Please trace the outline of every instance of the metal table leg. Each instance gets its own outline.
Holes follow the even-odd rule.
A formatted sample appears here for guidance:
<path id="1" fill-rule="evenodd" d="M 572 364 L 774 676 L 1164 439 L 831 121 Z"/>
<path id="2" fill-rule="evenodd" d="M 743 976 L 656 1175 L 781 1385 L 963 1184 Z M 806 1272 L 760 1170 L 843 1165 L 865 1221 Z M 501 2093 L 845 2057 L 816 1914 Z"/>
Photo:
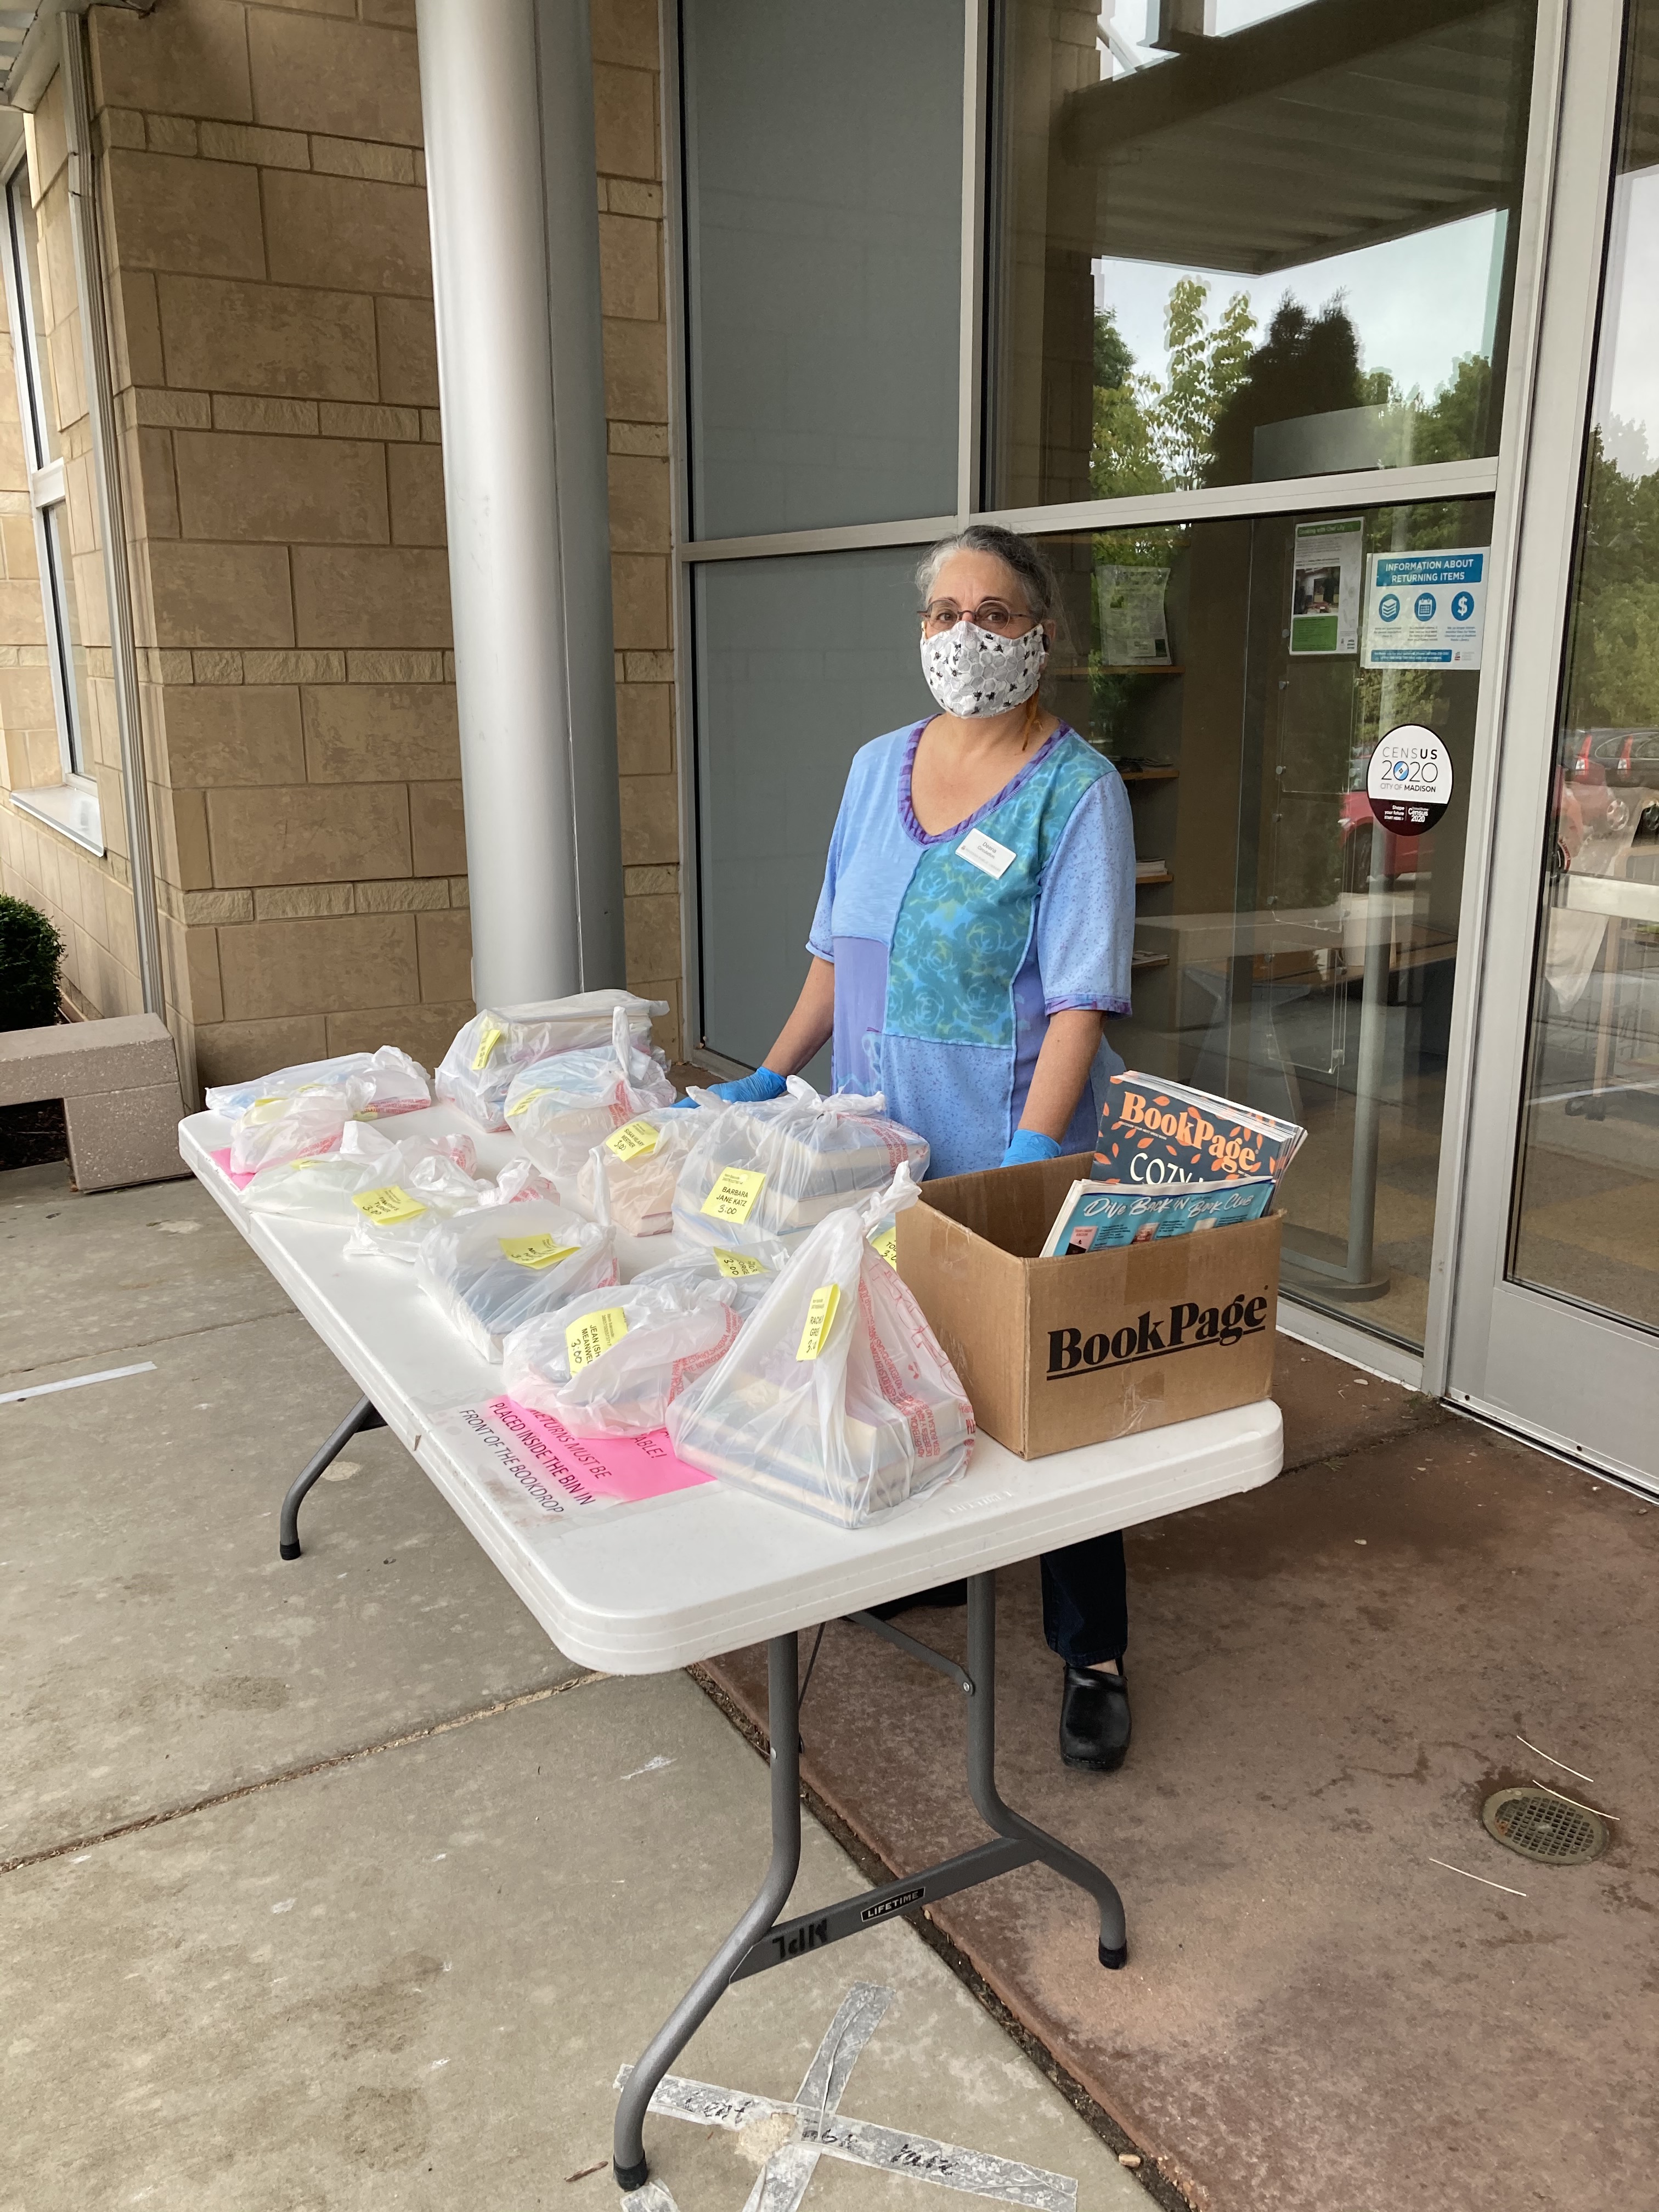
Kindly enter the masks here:
<path id="1" fill-rule="evenodd" d="M 614 2126 L 613 2161 L 616 2181 L 624 2191 L 641 2188 L 649 2172 L 642 2141 L 643 2121 L 652 2095 L 685 2044 L 713 2008 L 755 1941 L 770 1929 L 788 1897 L 799 1869 L 801 1835 L 798 1743 L 798 1638 L 793 1633 L 769 1644 L 769 1715 L 773 1850 L 766 1877 L 754 1901 L 647 2049 L 623 2089 Z"/>
<path id="2" fill-rule="evenodd" d="M 649 2177 L 641 2131 L 651 2099 L 678 2054 L 729 1984 L 1036 1860 L 1093 1895 L 1100 1908 L 1099 1961 L 1117 1969 L 1127 1960 L 1124 1913 L 1118 1891 L 1103 1871 L 1006 1806 L 994 1780 L 995 1576 L 988 1572 L 969 1580 L 969 1668 L 966 1672 L 883 1623 L 865 1623 L 957 1680 L 969 1699 L 968 1763 L 971 1802 L 997 1837 L 949 1860 L 787 1922 L 777 1921 L 798 1872 L 800 1848 L 797 1637 L 776 1638 L 769 1645 L 769 1724 L 771 1743 L 772 1859 L 762 1891 L 624 2081 L 615 2124 L 612 2166 L 623 2189 L 639 2190 Z"/>
<path id="3" fill-rule="evenodd" d="M 292 1560 L 302 1555 L 298 1534 L 298 1515 L 301 1504 L 319 1479 L 356 1433 L 387 1425 L 369 1400 L 364 1397 L 325 1443 L 286 1492 L 280 1512 L 279 1554 L 283 1560 Z"/>

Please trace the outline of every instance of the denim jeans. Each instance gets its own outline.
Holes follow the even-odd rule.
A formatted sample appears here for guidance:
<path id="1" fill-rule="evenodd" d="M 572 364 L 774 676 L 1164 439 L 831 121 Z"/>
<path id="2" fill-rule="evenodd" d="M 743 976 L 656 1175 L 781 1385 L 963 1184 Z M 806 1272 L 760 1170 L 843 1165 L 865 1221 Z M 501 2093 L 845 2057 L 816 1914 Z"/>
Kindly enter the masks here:
<path id="1" fill-rule="evenodd" d="M 1083 1667 L 1123 1656 L 1127 1639 L 1126 1567 L 1122 1533 L 1112 1532 L 1041 1556 L 1044 1632 L 1049 1647 L 1068 1662 Z"/>

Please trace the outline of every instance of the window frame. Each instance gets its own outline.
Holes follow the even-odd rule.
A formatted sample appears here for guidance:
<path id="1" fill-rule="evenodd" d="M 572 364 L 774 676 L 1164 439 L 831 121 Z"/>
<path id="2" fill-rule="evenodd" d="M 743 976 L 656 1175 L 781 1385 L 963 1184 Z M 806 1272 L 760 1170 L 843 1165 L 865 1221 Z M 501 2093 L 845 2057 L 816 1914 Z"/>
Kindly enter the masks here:
<path id="1" fill-rule="evenodd" d="M 68 490 L 65 458 L 49 454 L 47 435 L 52 397 L 44 371 L 43 343 L 15 195 L 30 189 L 26 149 L 21 147 L 0 179 L 3 203 L 0 249 L 41 594 L 61 770 L 60 784 L 12 792 L 12 801 L 97 856 L 105 854 L 98 787 L 87 765 L 88 732 L 83 726 L 75 682 L 68 598 Z"/>
<path id="2" fill-rule="evenodd" d="M 687 1056 L 721 1073 L 745 1072 L 704 1043 L 697 792 L 703 734 L 698 726 L 691 571 L 711 562 L 910 544 L 923 546 L 974 521 L 1035 533 L 1084 529 L 1106 531 L 1285 512 L 1340 514 L 1376 504 L 1493 496 L 1492 567 L 1466 846 L 1459 942 L 1469 949 L 1452 1014 L 1425 1353 L 1406 1353 L 1365 1330 L 1285 1301 L 1280 1324 L 1289 1333 L 1437 1395 L 1444 1384 L 1449 1346 L 1450 1300 L 1462 1230 L 1474 1024 L 1484 965 L 1520 514 L 1530 450 L 1538 438 L 1574 434 L 1574 425 L 1535 421 L 1534 387 L 1543 305 L 1543 276 L 1562 153 L 1568 0 L 1538 0 L 1499 447 L 1491 457 L 1016 509 L 981 507 L 991 365 L 986 362 L 986 301 L 994 249 L 987 220 L 994 113 L 990 82 L 1002 0 L 963 0 L 963 158 L 959 459 L 956 514 L 702 541 L 690 537 L 687 194 L 684 190 L 680 19 L 686 0 L 659 0 L 661 46 L 672 542 L 671 610 L 679 790 L 684 1047 Z M 1589 0 L 1596 13 L 1616 0 Z"/>

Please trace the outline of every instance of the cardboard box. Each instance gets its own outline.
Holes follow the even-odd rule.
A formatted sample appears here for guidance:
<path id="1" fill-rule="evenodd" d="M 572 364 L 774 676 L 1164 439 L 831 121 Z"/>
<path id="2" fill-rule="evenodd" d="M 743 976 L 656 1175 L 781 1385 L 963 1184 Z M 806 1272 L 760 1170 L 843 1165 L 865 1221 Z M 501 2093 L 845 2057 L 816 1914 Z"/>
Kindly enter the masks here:
<path id="1" fill-rule="evenodd" d="M 1187 1237 L 1045 1260 L 1036 1257 L 1072 1182 L 1088 1174 L 1090 1154 L 925 1182 L 919 1204 L 897 1216 L 897 1265 L 965 1387 L 981 1428 L 1023 1457 L 1034 1457 L 1263 1400 L 1271 1395 L 1282 1214 Z"/>

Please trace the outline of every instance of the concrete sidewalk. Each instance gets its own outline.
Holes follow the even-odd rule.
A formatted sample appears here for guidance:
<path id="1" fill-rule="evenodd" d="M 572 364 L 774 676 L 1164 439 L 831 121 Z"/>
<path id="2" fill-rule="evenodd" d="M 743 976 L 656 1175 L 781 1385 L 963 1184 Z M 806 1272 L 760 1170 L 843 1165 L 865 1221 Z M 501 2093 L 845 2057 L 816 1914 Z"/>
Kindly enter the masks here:
<path id="1" fill-rule="evenodd" d="M 8 1997 L 0 2082 L 0 2212 L 66 2212 L 140 2204 L 179 2212 L 334 2212 L 382 2204 L 484 2212 L 616 2202 L 608 2162 L 615 2081 L 751 1895 L 763 1865 L 766 1773 L 750 1749 L 685 1676 L 606 1680 L 571 1667 L 546 1640 L 401 1449 L 382 1432 L 361 1437 L 308 1502 L 304 1559 L 277 1561 L 275 1518 L 282 1486 L 356 1395 L 204 1194 L 189 1182 L 76 1200 L 59 1165 L 0 1176 L 1 1393 L 118 1368 L 145 1370 L 0 1406 L 0 1974 Z M 1109 2148 L 913 1929 L 895 1924 L 737 1987 L 687 2051 L 681 2071 L 779 2106 L 793 2100 L 851 1989 L 870 1984 L 841 2106 L 885 2165 L 792 2152 L 793 2115 L 751 2105 L 742 2129 L 651 2119 L 654 2212 L 714 2212 L 764 2202 L 898 2212 L 939 2212 L 942 2145 L 981 2153 L 980 2201 L 1065 2204 L 996 2160 L 1073 2179 L 1082 2212 L 1133 2212 L 1151 2201 Z M 857 1889 L 864 1878 L 810 1820 L 794 1911 Z"/>

